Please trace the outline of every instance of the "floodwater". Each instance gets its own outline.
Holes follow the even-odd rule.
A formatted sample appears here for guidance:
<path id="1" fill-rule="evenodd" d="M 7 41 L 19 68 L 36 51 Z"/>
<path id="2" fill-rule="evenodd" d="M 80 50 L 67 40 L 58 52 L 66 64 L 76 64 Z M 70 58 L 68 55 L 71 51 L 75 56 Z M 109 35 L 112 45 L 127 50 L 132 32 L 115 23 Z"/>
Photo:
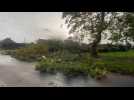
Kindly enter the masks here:
<path id="1" fill-rule="evenodd" d="M 101 80 L 96 80 L 90 77 L 79 76 L 75 77 L 70 77 L 70 78 L 60 73 L 54 74 L 50 74 L 44 73 L 46 74 L 41 74 L 41 73 L 35 70 L 35 64 L 37 63 L 32 63 L 24 62 L 17 60 L 13 58 L 8 55 L 4 55 L 0 54 L 0 87 L 133 87 L 134 85 L 134 76 L 130 76 L 115 74 L 110 74 L 105 78 Z"/>

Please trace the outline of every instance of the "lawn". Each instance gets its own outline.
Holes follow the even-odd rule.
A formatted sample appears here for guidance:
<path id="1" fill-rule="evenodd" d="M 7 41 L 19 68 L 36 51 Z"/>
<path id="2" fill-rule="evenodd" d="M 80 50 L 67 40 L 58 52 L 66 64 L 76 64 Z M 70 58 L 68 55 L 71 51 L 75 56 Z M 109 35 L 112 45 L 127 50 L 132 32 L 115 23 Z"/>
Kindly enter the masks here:
<path id="1" fill-rule="evenodd" d="M 129 50 L 131 51 L 123 52 L 115 52 L 103 53 L 99 54 L 101 55 L 101 58 L 96 60 L 96 67 L 101 67 L 105 68 L 109 71 L 111 72 L 115 72 L 123 74 L 129 74 L 134 75 L 134 50 Z"/>

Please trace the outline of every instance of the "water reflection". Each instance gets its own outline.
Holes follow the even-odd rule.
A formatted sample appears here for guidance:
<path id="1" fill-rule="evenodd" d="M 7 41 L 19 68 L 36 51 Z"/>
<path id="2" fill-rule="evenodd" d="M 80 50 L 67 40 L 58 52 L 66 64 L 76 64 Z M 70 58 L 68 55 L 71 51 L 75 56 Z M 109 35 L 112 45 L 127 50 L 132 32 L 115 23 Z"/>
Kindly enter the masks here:
<path id="1" fill-rule="evenodd" d="M 64 87 L 90 87 L 111 86 L 115 86 L 113 87 L 120 86 L 118 87 L 122 86 L 123 87 L 134 86 L 134 77 L 132 76 L 125 76 L 117 74 L 111 74 L 107 76 L 107 78 L 100 80 L 96 80 L 90 77 L 82 76 L 69 77 L 64 75 L 61 73 L 51 74 L 45 73 L 41 74 L 41 73 L 35 70 L 35 63 L 33 63 L 23 62 L 15 59 L 7 55 L 1 55 L 0 53 L 0 86 L 17 86 L 32 87 L 36 86 L 41 87 Z"/>

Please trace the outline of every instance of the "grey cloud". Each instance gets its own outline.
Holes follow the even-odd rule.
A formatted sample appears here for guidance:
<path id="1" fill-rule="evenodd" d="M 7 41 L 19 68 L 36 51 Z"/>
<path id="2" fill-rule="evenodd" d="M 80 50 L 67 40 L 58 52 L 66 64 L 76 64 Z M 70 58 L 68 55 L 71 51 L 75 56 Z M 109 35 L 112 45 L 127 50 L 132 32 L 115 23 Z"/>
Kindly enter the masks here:
<path id="1" fill-rule="evenodd" d="M 37 40 L 39 38 L 60 38 L 65 39 L 68 35 L 68 29 L 67 31 L 66 27 L 61 28 L 61 24 L 65 23 L 64 22 L 61 18 L 61 12 L 0 12 L 0 39 L 4 39 L 6 37 L 10 37 L 16 41 L 19 42 L 23 42 L 24 38 L 26 38 L 26 41 L 30 42 L 33 41 Z M 48 29 L 46 32 L 45 29 Z"/>

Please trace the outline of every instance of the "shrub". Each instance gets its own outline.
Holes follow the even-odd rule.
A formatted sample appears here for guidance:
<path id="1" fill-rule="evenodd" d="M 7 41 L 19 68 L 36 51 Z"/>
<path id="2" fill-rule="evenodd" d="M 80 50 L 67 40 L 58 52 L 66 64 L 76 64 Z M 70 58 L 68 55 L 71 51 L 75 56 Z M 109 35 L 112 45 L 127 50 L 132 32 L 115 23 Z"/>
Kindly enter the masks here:
<path id="1" fill-rule="evenodd" d="M 87 76 L 89 75 L 97 79 L 101 78 L 105 76 L 107 71 L 103 68 L 100 69 L 99 67 L 97 68 L 93 66 L 94 62 L 93 64 L 93 59 L 89 58 L 91 57 L 87 55 L 86 57 L 84 56 L 83 55 L 82 60 L 79 60 L 71 61 L 72 59 L 70 61 L 70 59 L 66 61 L 65 59 L 59 58 L 60 59 L 54 58 L 48 58 L 45 60 L 40 61 L 36 66 L 36 70 L 39 70 L 41 72 L 45 72 L 52 73 L 61 72 L 68 76 L 83 75 L 87 75 Z M 60 60 L 60 61 L 57 60 L 61 59 Z"/>
<path id="2" fill-rule="evenodd" d="M 100 78 L 105 77 L 108 72 L 105 68 L 99 68 L 99 66 L 97 67 L 91 68 L 89 71 L 89 75 L 90 75 L 95 78 L 98 79 L 102 79 Z"/>
<path id="3" fill-rule="evenodd" d="M 48 50 L 47 46 L 39 44 L 37 45 L 38 44 L 34 44 L 30 45 L 28 47 L 22 48 L 15 50 L 15 51 L 12 55 L 12 56 L 21 60 L 30 61 L 38 60 L 40 58 L 44 55 L 47 55 L 48 51 Z"/>

